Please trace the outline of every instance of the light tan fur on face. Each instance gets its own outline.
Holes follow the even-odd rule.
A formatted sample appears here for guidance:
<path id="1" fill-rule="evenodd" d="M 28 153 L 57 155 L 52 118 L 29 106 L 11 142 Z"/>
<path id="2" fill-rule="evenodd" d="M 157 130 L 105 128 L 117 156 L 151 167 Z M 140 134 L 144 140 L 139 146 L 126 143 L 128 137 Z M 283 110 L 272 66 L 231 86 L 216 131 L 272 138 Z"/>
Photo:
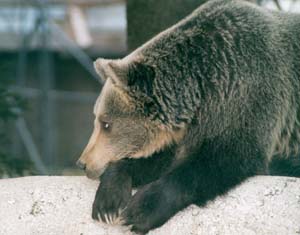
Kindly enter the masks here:
<path id="1" fill-rule="evenodd" d="M 80 158 L 80 161 L 86 164 L 86 173 L 88 177 L 94 179 L 99 177 L 103 172 L 107 166 L 108 162 L 112 162 L 117 160 L 117 158 L 114 154 L 114 152 L 109 143 L 108 139 L 101 133 L 100 126 L 99 122 L 96 119 L 94 126 L 94 130 L 88 144 L 82 154 Z"/>
<path id="2" fill-rule="evenodd" d="M 132 158 L 148 157 L 149 156 L 155 152 L 156 152 L 171 144 L 172 143 L 178 143 L 183 137 L 185 133 L 185 129 L 181 129 L 177 131 L 169 131 L 165 129 L 167 128 L 162 128 L 159 132 L 159 133 L 153 136 L 152 139 L 149 144 L 145 145 L 142 149 L 133 155 L 132 154 Z"/>
<path id="3" fill-rule="evenodd" d="M 81 156 L 79 160 L 86 165 L 86 173 L 89 178 L 98 178 L 102 174 L 106 167 L 109 162 L 112 162 L 118 159 L 114 155 L 113 150 L 109 144 L 108 139 L 103 134 L 101 130 L 100 124 L 98 119 L 100 114 L 104 108 L 104 102 L 103 98 L 110 92 L 112 88 L 112 84 L 110 80 L 108 80 L 103 88 L 103 90 L 97 100 L 94 107 L 95 120 L 94 121 L 94 129 L 89 141 Z"/>
<path id="4" fill-rule="evenodd" d="M 108 135 L 101 128 L 99 117 L 103 118 L 103 115 L 106 115 L 107 108 L 116 105 L 118 112 L 126 108 L 126 112 L 131 113 L 134 109 L 126 97 L 125 92 L 124 95 L 118 86 L 114 84 L 110 78 L 108 78 L 99 97 L 96 102 L 94 108 L 95 119 L 94 124 L 94 129 L 89 141 L 79 160 L 82 163 L 86 165 L 86 173 L 89 178 L 98 178 L 103 172 L 109 163 L 119 160 L 124 157 L 135 158 L 147 157 L 173 143 L 178 143 L 182 138 L 185 133 L 185 128 L 181 128 L 176 130 L 154 122 L 142 117 L 136 117 L 136 120 L 126 118 L 128 119 L 111 120 L 122 124 L 113 135 Z M 115 99 L 117 95 L 120 99 Z M 110 100 L 113 96 L 114 100 Z M 124 126 L 124 122 L 128 124 Z M 109 107 L 105 107 L 109 104 Z M 127 138 L 125 140 L 121 138 Z"/>
<path id="5" fill-rule="evenodd" d="M 93 133 L 90 139 L 88 144 L 82 154 L 80 158 L 80 161 L 86 164 L 86 172 L 88 177 L 91 178 L 98 178 L 102 173 L 105 169 L 108 163 L 112 161 L 114 159 L 112 154 L 110 154 L 111 150 L 108 148 L 107 139 L 102 135 L 101 134 L 100 125 L 97 120 L 96 122 L 95 120 L 95 125 Z M 102 144 L 97 144 L 97 143 L 101 143 Z M 102 154 L 105 153 L 107 154 Z"/>

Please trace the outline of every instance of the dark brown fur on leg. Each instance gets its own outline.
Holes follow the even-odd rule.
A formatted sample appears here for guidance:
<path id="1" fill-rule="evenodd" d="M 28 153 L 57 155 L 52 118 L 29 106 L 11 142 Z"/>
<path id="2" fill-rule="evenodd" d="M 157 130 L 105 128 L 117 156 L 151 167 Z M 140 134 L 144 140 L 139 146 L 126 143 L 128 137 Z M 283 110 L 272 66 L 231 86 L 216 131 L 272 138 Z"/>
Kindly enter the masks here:
<path id="1" fill-rule="evenodd" d="M 120 161 L 110 164 L 100 178 L 100 184 L 97 191 L 93 205 L 92 218 L 97 220 L 101 218 L 102 222 L 111 222 L 106 219 L 112 220 L 119 216 L 120 211 L 126 206 L 131 197 L 132 187 L 138 187 L 149 183 L 159 178 L 162 173 L 166 171 L 166 169 L 170 164 L 174 155 L 174 148 L 170 147 L 162 151 L 161 151 L 148 158 L 136 159 L 123 159 Z"/>
<path id="2" fill-rule="evenodd" d="M 188 157 L 187 161 L 177 167 L 169 173 L 154 182 L 147 185 L 137 192 L 130 201 L 125 210 L 121 215 L 125 222 L 125 225 L 130 225 L 133 231 L 138 233 L 145 234 L 150 230 L 158 227 L 163 224 L 179 211 L 193 203 L 200 205 L 204 205 L 209 200 L 213 199 L 217 196 L 226 192 L 233 187 L 237 185 L 247 178 L 265 170 L 265 158 L 264 153 L 260 151 L 259 143 L 245 135 L 240 133 L 232 137 L 226 136 L 220 137 L 205 141 L 199 151 Z"/>

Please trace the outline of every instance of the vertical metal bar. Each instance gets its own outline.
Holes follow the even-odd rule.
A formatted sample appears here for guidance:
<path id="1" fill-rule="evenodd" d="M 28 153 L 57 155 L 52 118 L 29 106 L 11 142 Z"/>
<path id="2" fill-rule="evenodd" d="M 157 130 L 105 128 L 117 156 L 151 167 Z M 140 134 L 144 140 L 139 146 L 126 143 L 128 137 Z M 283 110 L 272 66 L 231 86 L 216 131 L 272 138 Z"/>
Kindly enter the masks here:
<path id="1" fill-rule="evenodd" d="M 42 160 L 37 147 L 34 142 L 33 137 L 30 132 L 27 126 L 24 118 L 19 118 L 16 122 L 16 130 L 14 142 L 13 147 L 13 152 L 15 156 L 22 156 L 21 149 L 23 144 L 28 153 L 29 157 L 36 167 L 39 174 L 47 174 L 47 170 Z M 27 74 L 28 50 L 30 47 L 30 43 L 32 39 L 38 31 L 40 26 L 40 19 L 36 19 L 34 26 L 32 30 L 28 32 L 23 29 L 23 27 L 20 28 L 19 37 L 20 35 L 20 45 L 18 58 L 18 62 L 16 74 L 16 78 L 17 92 L 21 92 L 26 86 Z M 26 22 L 27 13 L 24 9 L 22 10 L 23 4 L 21 0 L 19 1 L 20 9 L 19 22 Z"/>
<path id="2" fill-rule="evenodd" d="M 28 43 L 26 39 L 26 32 L 23 31 L 19 33 L 21 34 L 20 36 L 21 40 L 20 45 L 21 43 L 18 54 L 17 79 L 17 85 L 21 87 L 24 87 L 25 85 L 27 68 L 26 64 L 27 58 L 27 51 Z M 22 15 L 24 16 L 23 13 Z"/>
<path id="3" fill-rule="evenodd" d="M 53 76 L 53 66 L 52 55 L 50 49 L 50 40 L 51 34 L 49 29 L 49 25 L 47 13 L 47 3 L 43 2 L 40 8 L 40 15 L 41 25 L 40 29 L 41 35 L 40 41 L 41 45 L 41 49 L 39 69 L 39 74 L 41 90 L 42 91 L 40 107 L 41 115 L 41 128 L 42 144 L 41 142 L 42 150 L 42 155 L 47 165 L 54 166 L 55 164 L 55 156 L 56 154 L 54 148 L 54 136 L 53 115 L 54 105 L 53 101 L 49 98 L 49 90 L 51 90 L 53 86 L 54 81 Z"/>
<path id="4" fill-rule="evenodd" d="M 26 39 L 26 33 L 23 28 L 24 27 L 20 27 L 20 31 L 18 32 L 20 40 L 19 52 L 18 53 L 18 60 L 16 74 L 16 85 L 20 88 L 25 86 L 26 82 L 27 62 L 27 52 L 28 42 Z M 17 128 L 14 132 L 14 140 L 12 145 L 13 149 L 12 153 L 16 156 L 21 156 L 21 151 L 22 145 L 21 140 L 19 136 Z M 26 21 L 26 19 L 27 15 L 25 11 L 22 11 L 22 4 L 23 3 L 19 2 L 20 12 L 19 10 L 18 20 L 20 23 Z"/>

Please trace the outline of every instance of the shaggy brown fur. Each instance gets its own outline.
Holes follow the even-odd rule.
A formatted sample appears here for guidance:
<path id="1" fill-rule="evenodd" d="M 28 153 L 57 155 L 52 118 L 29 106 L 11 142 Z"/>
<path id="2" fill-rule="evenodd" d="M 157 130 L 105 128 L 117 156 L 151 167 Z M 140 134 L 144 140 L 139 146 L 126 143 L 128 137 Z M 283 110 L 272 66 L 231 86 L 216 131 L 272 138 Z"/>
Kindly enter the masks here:
<path id="1" fill-rule="evenodd" d="M 296 15 L 269 11 L 239 0 L 213 0 L 202 6 L 185 19 L 163 32 L 122 60 L 112 60 L 98 59 L 95 63 L 95 67 L 100 76 L 106 81 L 102 92 L 95 106 L 95 130 L 87 149 L 79 161 L 81 166 L 86 168 L 89 177 L 100 177 L 101 181 L 93 206 L 93 218 L 103 220 L 107 222 L 120 215 L 126 225 L 130 225 L 133 231 L 144 233 L 161 225 L 180 210 L 193 203 L 201 205 L 232 188 L 253 175 L 269 173 L 269 166 L 274 166 L 282 175 L 285 168 L 295 166 L 294 170 L 285 171 L 296 176 L 300 176 L 300 167 L 298 153 L 300 138 L 300 17 Z M 132 198 L 131 193 L 132 186 L 145 185 Z M 280 165 L 284 158 L 293 160 L 280 169 Z M 274 164 L 268 165 L 275 156 L 277 160 Z"/>

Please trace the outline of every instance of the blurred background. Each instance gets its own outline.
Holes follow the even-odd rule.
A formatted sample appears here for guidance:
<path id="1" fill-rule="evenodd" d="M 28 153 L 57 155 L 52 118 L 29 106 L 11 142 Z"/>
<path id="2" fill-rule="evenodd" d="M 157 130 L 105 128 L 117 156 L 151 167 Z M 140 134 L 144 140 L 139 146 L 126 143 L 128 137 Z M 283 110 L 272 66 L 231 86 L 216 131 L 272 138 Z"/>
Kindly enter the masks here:
<path id="1" fill-rule="evenodd" d="M 142 44 L 154 35 L 175 23 L 197 7 L 205 2 L 204 0 L 66 0 L 0 0 L 0 178 L 39 174 L 72 175 L 82 173 L 76 169 L 75 163 L 88 140 L 93 127 L 93 105 L 101 89 L 101 85 L 91 63 L 98 57 L 113 58 L 121 58 Z M 285 11 L 300 12 L 300 0 L 261 0 L 255 3 L 271 9 Z"/>

